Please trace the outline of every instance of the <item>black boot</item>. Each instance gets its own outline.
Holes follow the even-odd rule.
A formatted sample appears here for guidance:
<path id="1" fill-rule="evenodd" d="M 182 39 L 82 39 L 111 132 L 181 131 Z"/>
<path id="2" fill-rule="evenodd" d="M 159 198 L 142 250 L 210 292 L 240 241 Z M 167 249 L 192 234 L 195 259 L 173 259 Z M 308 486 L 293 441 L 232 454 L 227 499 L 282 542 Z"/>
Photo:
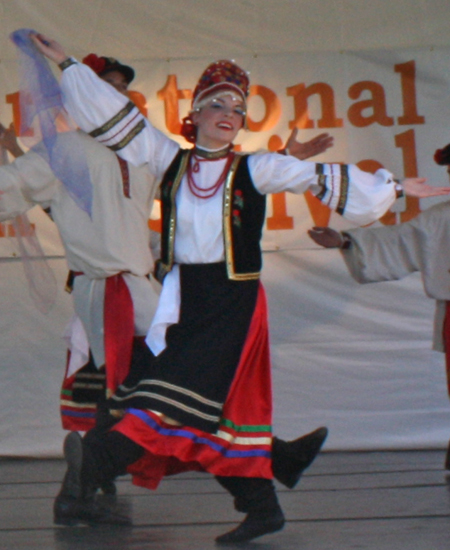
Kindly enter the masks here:
<path id="1" fill-rule="evenodd" d="M 265 512 L 256 510 L 249 512 L 244 520 L 234 529 L 216 538 L 216 543 L 223 544 L 239 543 L 249 541 L 261 536 L 279 531 L 284 527 L 285 521 L 284 514 L 278 505 L 278 509 Z"/>
<path id="2" fill-rule="evenodd" d="M 114 416 L 111 414 L 106 402 L 106 387 L 97 401 L 96 423 L 94 428 L 89 431 L 89 435 L 86 439 L 87 441 L 91 440 L 94 434 L 101 437 L 120 420 L 120 417 Z M 99 488 L 104 496 L 112 497 L 117 495 L 117 488 L 115 482 L 111 479 L 100 484 Z M 103 371 L 104 367 L 102 367 Z"/>
<path id="3" fill-rule="evenodd" d="M 54 502 L 54 523 L 61 525 L 76 525 L 80 523 L 92 525 L 102 524 L 131 525 L 130 519 L 109 509 L 101 507 L 95 502 L 95 486 L 90 487 L 81 483 L 81 474 L 83 463 L 83 450 L 82 439 L 77 432 L 71 432 L 66 437 L 64 443 L 64 454 L 67 464 L 67 470 L 59 493 Z"/>
<path id="4" fill-rule="evenodd" d="M 110 509 L 99 505 L 94 499 L 66 497 L 58 495 L 54 504 L 54 523 L 58 525 L 75 526 L 81 524 L 94 526 L 101 525 L 130 526 L 132 523 L 129 517 L 117 513 Z"/>
<path id="5" fill-rule="evenodd" d="M 218 544 L 231 544 L 249 541 L 261 536 L 281 530 L 285 523 L 284 515 L 279 505 L 272 480 L 257 478 L 229 477 L 215 476 L 219 483 L 233 495 L 236 510 L 247 513 L 246 517 L 237 527 L 215 539 Z"/>
<path id="6" fill-rule="evenodd" d="M 127 465 L 139 459 L 144 451 L 135 444 L 117 432 L 111 431 L 111 428 L 121 419 L 110 414 L 108 407 L 104 403 L 99 403 L 97 413 L 95 427 L 88 431 L 83 439 L 83 448 L 96 458 L 90 460 L 96 465 L 100 463 L 102 466 L 89 473 L 94 476 L 97 481 L 97 488 L 107 497 L 111 500 L 117 493 L 117 488 L 114 480 L 117 476 L 125 474 Z"/>
<path id="7" fill-rule="evenodd" d="M 323 445 L 328 434 L 328 428 L 322 427 L 297 439 L 289 442 L 284 441 L 274 437 L 272 448 L 272 466 L 274 477 L 280 482 L 290 489 L 294 487 L 298 482 L 302 474 L 313 462 Z"/>

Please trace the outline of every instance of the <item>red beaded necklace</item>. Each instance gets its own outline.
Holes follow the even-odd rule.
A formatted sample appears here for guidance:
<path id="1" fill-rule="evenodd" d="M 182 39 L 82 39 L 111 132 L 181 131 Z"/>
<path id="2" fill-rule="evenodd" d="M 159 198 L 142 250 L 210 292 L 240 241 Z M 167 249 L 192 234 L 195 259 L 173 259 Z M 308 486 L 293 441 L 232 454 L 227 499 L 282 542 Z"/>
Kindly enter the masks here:
<path id="1" fill-rule="evenodd" d="M 230 168 L 235 155 L 232 151 L 228 150 L 224 155 L 222 152 L 221 156 L 205 156 L 207 157 L 200 156 L 194 151 L 191 155 L 190 161 L 186 172 L 187 174 L 187 183 L 192 194 L 197 197 L 203 199 L 207 199 L 213 197 L 221 187 L 225 180 Z M 217 180 L 212 186 L 204 188 L 197 185 L 194 179 L 194 174 L 199 172 L 201 162 L 219 160 L 223 159 L 227 157 L 227 161 L 222 172 Z"/>

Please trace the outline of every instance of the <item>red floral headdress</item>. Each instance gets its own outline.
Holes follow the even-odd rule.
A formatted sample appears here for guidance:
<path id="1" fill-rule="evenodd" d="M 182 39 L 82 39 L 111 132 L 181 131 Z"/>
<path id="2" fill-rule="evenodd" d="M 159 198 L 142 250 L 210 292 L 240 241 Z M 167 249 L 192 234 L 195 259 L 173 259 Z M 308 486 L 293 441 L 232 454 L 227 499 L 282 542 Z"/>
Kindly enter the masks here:
<path id="1" fill-rule="evenodd" d="M 232 61 L 228 60 L 220 60 L 209 65 L 201 76 L 194 91 L 193 98 L 192 109 L 195 109 L 197 104 L 206 97 L 216 92 L 224 90 L 229 90 L 238 94 L 245 103 L 249 92 L 249 79 L 247 73 Z"/>
<path id="2" fill-rule="evenodd" d="M 248 74 L 231 60 L 219 60 L 209 65 L 202 74 L 194 91 L 191 112 L 197 109 L 200 103 L 209 96 L 225 91 L 229 91 L 239 95 L 245 105 L 249 92 L 249 81 Z M 183 119 L 181 133 L 189 143 L 195 143 L 196 135 L 196 128 L 192 121 L 191 116 L 189 115 Z"/>

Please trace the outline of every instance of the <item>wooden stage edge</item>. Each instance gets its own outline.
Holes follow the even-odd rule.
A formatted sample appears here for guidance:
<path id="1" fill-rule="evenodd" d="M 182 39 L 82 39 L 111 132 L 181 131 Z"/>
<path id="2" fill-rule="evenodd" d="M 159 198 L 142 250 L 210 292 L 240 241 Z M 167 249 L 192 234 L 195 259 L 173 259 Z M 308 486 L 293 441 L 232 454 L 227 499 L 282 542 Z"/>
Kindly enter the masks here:
<path id="1" fill-rule="evenodd" d="M 238 547 L 266 550 L 404 550 L 450 550 L 450 473 L 444 469 L 445 451 L 434 451 L 370 452 L 325 452 L 321 454 L 293 491 L 277 486 L 280 501 L 287 519 L 286 527 L 280 532 Z M 110 527 L 58 527 L 53 524 L 52 506 L 65 470 L 65 462 L 61 460 L 0 458 L 0 550 L 205 550 L 218 548 L 213 538 L 236 525 L 244 517 L 233 510 L 232 500 L 208 474 L 186 474 L 165 479 L 157 490 L 152 492 L 133 486 L 127 476 L 118 482 L 118 497 L 113 505 L 133 519 L 131 528 Z"/>

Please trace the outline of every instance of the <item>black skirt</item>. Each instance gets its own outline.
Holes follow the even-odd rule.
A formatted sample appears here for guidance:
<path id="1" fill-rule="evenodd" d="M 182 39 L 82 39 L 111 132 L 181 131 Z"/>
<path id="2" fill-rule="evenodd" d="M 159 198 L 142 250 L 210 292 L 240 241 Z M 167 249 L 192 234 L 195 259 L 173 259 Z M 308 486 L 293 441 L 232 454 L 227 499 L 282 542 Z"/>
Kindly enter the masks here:
<path id="1" fill-rule="evenodd" d="M 129 376 L 110 400 L 111 408 L 127 408 L 148 409 L 157 411 L 183 424 L 211 433 L 217 430 L 221 412 L 236 371 L 255 307 L 259 280 L 233 281 L 228 279 L 224 262 L 211 264 L 180 265 L 181 301 L 179 322 L 169 327 L 166 334 L 167 347 L 156 358 L 145 345 L 135 350 Z"/>

